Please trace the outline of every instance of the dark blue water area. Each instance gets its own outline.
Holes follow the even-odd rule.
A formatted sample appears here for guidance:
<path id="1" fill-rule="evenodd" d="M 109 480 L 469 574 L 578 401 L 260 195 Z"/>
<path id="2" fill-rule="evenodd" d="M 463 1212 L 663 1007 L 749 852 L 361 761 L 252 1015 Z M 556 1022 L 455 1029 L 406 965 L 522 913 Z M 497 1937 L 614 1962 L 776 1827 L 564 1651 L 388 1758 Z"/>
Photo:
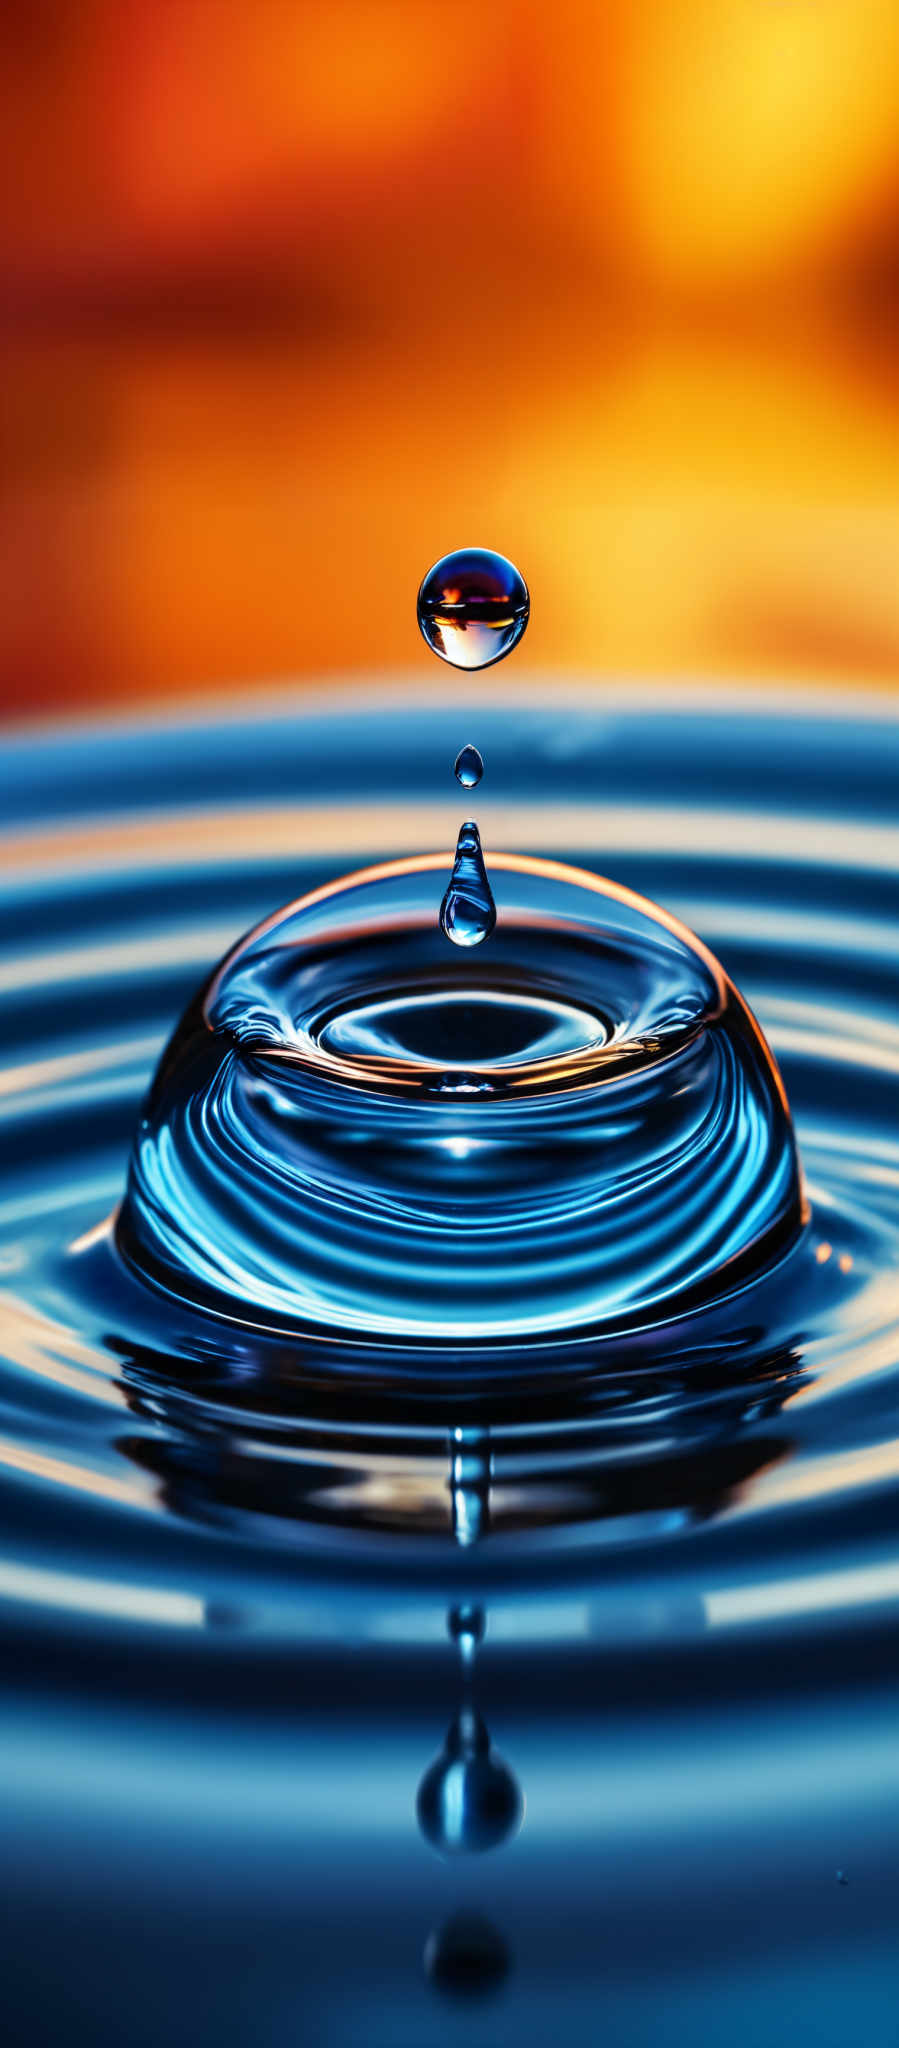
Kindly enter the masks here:
<path id="1" fill-rule="evenodd" d="M 500 700 L 489 680 L 458 704 L 376 688 L 317 707 L 288 696 L 231 714 L 34 731 L 6 739 L 0 760 L 0 1835 L 4 1876 L 0 1931 L 5 2039 L 18 2042 L 445 2044 L 687 2044 L 721 2031 L 738 2048 L 807 2037 L 824 2048 L 895 2036 L 899 1967 L 899 721 L 886 704 L 776 697 L 739 701 L 546 685 Z M 503 851 L 575 862 L 655 899 L 700 935 L 751 1003 L 778 1061 L 793 1114 L 811 1214 L 712 1310 L 703 1301 L 599 1343 L 551 1385 L 542 1351 L 522 1336 L 499 1405 L 472 1374 L 470 1395 L 362 1372 L 357 1340 L 287 1337 L 169 1292 L 128 1257 L 115 1231 L 141 1107 L 162 1048 L 196 990 L 234 939 L 281 904 L 366 863 L 440 851 L 434 923 L 464 810 L 452 762 L 470 740 L 488 764 L 476 812 L 503 933 Z"/>

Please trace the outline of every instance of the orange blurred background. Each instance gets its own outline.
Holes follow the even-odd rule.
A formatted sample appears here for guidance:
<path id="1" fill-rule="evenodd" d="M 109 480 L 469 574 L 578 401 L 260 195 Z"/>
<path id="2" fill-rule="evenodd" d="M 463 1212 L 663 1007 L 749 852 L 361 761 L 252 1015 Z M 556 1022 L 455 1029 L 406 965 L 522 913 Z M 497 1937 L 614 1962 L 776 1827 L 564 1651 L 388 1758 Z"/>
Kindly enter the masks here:
<path id="1" fill-rule="evenodd" d="M 417 671 L 437 691 L 448 684 L 416 635 L 413 597 L 424 569 L 450 547 L 480 541 L 513 556 L 532 585 L 533 613 L 521 667 L 893 683 L 899 670 L 899 5 L 883 0 L 470 0 L 8 0 L 0 16 L 1 348 L 0 705 L 7 715 L 357 672 Z"/>

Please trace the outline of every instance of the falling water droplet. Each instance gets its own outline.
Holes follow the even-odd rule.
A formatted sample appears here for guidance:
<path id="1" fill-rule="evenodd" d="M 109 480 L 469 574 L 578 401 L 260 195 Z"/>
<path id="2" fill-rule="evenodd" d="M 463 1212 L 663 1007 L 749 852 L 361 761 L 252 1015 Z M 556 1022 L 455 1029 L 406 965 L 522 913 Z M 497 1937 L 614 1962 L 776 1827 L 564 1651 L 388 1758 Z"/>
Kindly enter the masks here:
<path id="1" fill-rule="evenodd" d="M 454 771 L 457 781 L 466 789 L 473 788 L 480 783 L 484 769 L 483 759 L 478 749 L 470 743 L 464 746 L 457 755 L 454 765 Z"/>
<path id="2" fill-rule="evenodd" d="M 486 871 L 477 824 L 467 820 L 460 828 L 451 878 L 440 908 L 440 924 L 445 934 L 456 946 L 469 947 L 479 944 L 493 931 L 496 921 L 496 909 Z"/>
<path id="3" fill-rule="evenodd" d="M 429 570 L 419 590 L 417 611 L 420 630 L 431 649 L 451 665 L 468 670 L 480 669 L 505 657 L 522 637 L 528 622 L 530 601 L 527 586 L 517 569 L 503 556 L 487 549 L 462 549 L 442 558 Z"/>

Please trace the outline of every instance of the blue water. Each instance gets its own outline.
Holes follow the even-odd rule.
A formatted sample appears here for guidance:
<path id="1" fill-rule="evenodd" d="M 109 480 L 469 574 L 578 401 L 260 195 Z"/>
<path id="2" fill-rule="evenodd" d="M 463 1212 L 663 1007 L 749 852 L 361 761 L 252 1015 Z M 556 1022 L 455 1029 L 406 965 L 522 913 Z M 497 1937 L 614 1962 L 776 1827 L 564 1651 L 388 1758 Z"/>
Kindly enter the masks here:
<path id="1" fill-rule="evenodd" d="M 477 737 L 491 765 L 479 819 L 499 910 L 496 934 L 470 956 L 440 937 L 435 910 L 459 822 L 450 776 L 461 711 L 359 703 L 339 713 L 284 704 L 241 718 L 27 735 L 5 747 L 0 935 L 2 1637 L 0 1779 L 7 1878 L 1 1946 L 9 2039 L 229 2042 L 686 2042 L 724 2026 L 735 2044 L 891 2038 L 899 1979 L 899 1742 L 896 1735 L 899 1593 L 899 945 L 898 723 L 887 711 L 752 704 L 729 712 L 637 697 L 567 703 L 556 687 L 522 705 L 477 708 Z M 447 1042 L 434 1000 L 373 994 L 314 1012 L 315 1062 L 362 1069 L 356 1103 L 391 1058 L 441 1073 L 446 1092 L 405 1105 L 471 1138 L 477 1116 L 529 1105 L 483 1094 L 484 975 L 514 900 L 506 850 L 578 864 L 659 902 L 700 936 L 753 1007 L 781 1069 L 794 1120 L 811 1213 L 797 1212 L 789 1169 L 768 1237 L 753 1232 L 734 1286 L 722 1289 L 714 1233 L 718 1183 L 697 1177 L 694 1213 L 711 1228 L 706 1280 L 697 1298 L 598 1304 L 575 1229 L 565 1268 L 591 1318 L 534 1336 L 533 1297 L 550 1298 L 521 1262 L 514 1306 L 461 1272 L 441 1305 L 425 1259 L 406 1320 L 453 1326 L 428 1340 L 429 1379 L 412 1356 L 422 1330 L 390 1328 L 386 1356 L 358 1319 L 374 1215 L 356 1216 L 355 1273 L 319 1231 L 318 1314 L 282 1301 L 250 1317 L 247 1236 L 234 1231 L 229 1269 L 197 1285 L 196 1254 L 128 1241 L 121 1204 L 142 1104 L 165 1042 L 227 947 L 275 908 L 367 864 L 429 851 L 434 958 L 467 979 Z M 506 1068 L 605 1055 L 614 1043 L 613 976 L 591 998 L 562 975 L 550 995 L 487 1004 Z M 793 1151 L 771 1114 L 721 1134 L 744 1176 L 772 1128 L 781 1170 Z M 241 1104 L 240 1142 L 291 1114 L 267 1073 L 262 1097 Z M 644 1247 L 649 1272 L 678 1237 L 675 1190 Z M 340 1119 L 315 1140 L 329 1172 L 352 1172 Z M 547 1190 L 584 1185 L 553 1132 Z M 482 1186 L 468 1157 L 448 1155 L 458 1202 Z M 516 1192 L 502 1139 L 497 1200 Z"/>
<path id="2" fill-rule="evenodd" d="M 782 1083 L 760 1031 L 712 955 L 656 907 L 581 868 L 497 854 L 501 919 L 482 960 L 447 948 L 434 920 L 436 857 L 388 863 L 312 892 L 263 923 L 231 952 L 192 1004 L 165 1052 L 137 1134 L 116 1239 L 123 1256 L 176 1303 L 205 1307 L 240 1326 L 241 1382 L 261 1402 L 272 1375 L 261 1331 L 300 1337 L 317 1373 L 342 1379 L 366 1366 L 383 1390 L 397 1376 L 404 1395 L 454 1382 L 486 1399 L 502 1379 L 507 1406 L 562 1375 L 601 1397 L 629 1366 L 639 1396 L 650 1346 L 656 1371 L 701 1349 L 709 1373 L 746 1388 L 751 1353 L 744 1327 L 753 1317 L 773 1343 L 772 1275 L 798 1315 L 825 1315 L 833 1306 L 832 1276 L 819 1270 Z M 469 935 L 480 894 L 466 851 L 443 902 L 464 895 Z M 227 1353 L 228 1338 L 199 1319 L 189 1354 Z"/>

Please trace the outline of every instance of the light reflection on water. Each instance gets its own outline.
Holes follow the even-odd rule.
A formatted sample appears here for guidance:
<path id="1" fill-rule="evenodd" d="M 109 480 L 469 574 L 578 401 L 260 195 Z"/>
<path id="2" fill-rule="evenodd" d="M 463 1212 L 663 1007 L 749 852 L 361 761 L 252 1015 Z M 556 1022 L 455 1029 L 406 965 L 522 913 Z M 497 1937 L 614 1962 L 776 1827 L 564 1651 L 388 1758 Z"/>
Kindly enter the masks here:
<path id="1" fill-rule="evenodd" d="M 23 739 L 9 749 L 0 907 L 0 1115 L 4 1157 L 0 1405 L 3 1784 L 7 1853 L 18 1874 L 4 1947 L 9 2012 L 23 2039 L 63 2031 L 68 1978 L 88 1979 L 89 2038 L 115 2041 L 135 1968 L 167 1978 L 134 2019 L 134 2037 L 246 2039 L 455 2040 L 461 2017 L 421 1967 L 427 1943 L 461 1909 L 486 1917 L 508 1950 L 509 1971 L 477 2016 L 478 2039 L 595 2039 L 596 2020 L 633 2042 L 684 2041 L 723 1996 L 735 2043 L 771 2042 L 798 1999 L 817 2040 L 843 2047 L 862 1972 L 868 2025 L 888 2029 L 897 1987 L 892 1906 L 899 1869 L 897 1432 L 899 1144 L 897 726 L 884 712 L 851 726 L 803 709 L 684 710 L 486 709 L 471 729 L 492 770 L 480 814 L 484 842 L 591 864 L 667 905 L 712 944 L 757 1011 L 785 1074 L 812 1198 L 809 1234 L 731 1328 L 727 1368 L 697 1347 L 695 1327 L 662 1359 L 655 1338 L 558 1403 L 537 1386 L 474 1429 L 456 1413 L 333 1398 L 300 1358 L 271 1358 L 261 1407 L 257 1340 L 217 1347 L 115 1268 L 104 1222 L 121 1196 L 136 1111 L 162 1042 L 201 977 L 232 938 L 275 905 L 361 861 L 452 844 L 458 807 L 441 793 L 462 733 L 455 712 L 272 715 L 249 723 Z M 460 1701 L 447 1612 L 475 1599 L 486 1615 L 475 1667 L 478 1708 L 528 1802 L 521 1836 L 485 1857 L 444 1865 L 417 1832 L 414 1794 Z M 134 1907 L 127 1962 L 108 1951 L 108 1901 Z M 253 1952 L 253 2015 L 237 1995 L 241 1940 Z M 34 1958 L 52 1912 L 56 1971 L 43 1979 Z M 315 755 L 316 805 L 295 803 Z"/>

